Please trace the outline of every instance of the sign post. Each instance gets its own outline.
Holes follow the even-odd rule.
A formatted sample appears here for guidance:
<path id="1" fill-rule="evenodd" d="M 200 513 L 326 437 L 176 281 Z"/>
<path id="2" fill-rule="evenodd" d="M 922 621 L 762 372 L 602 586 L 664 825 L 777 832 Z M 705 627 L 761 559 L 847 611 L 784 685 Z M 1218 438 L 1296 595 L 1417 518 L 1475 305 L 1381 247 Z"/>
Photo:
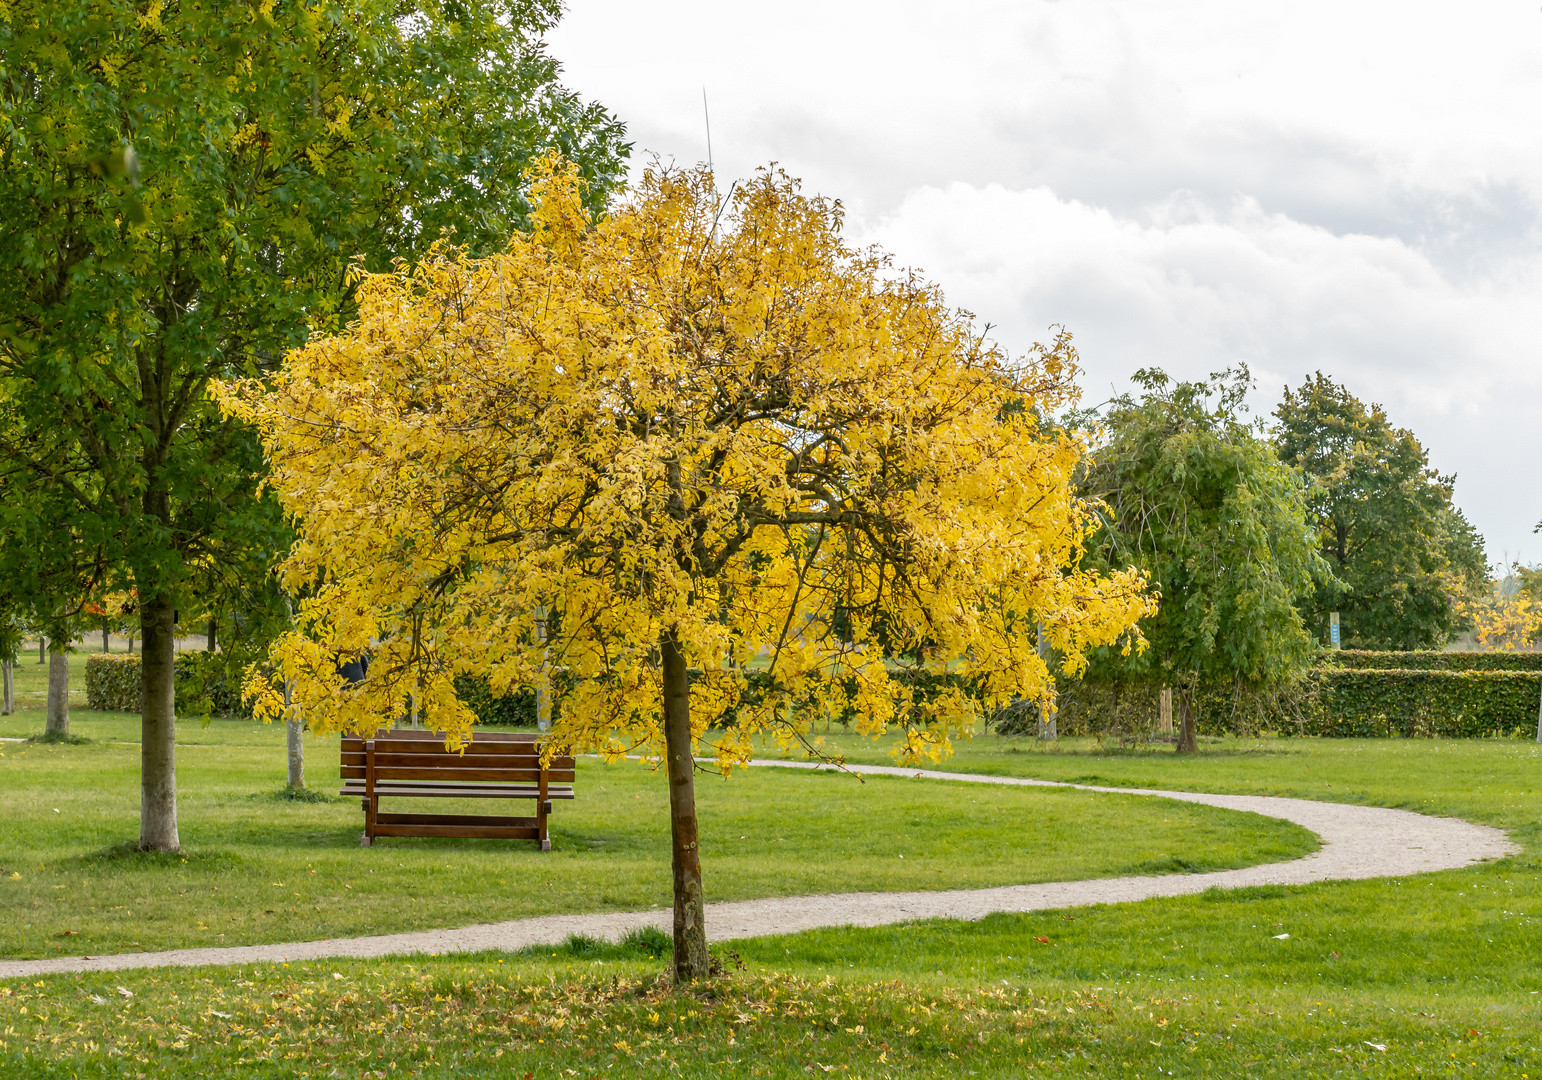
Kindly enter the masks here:
<path id="1" fill-rule="evenodd" d="M 1329 620 L 1330 642 L 1332 648 L 1336 650 L 1341 649 L 1341 642 L 1339 613 L 1336 611 L 1330 613 Z"/>

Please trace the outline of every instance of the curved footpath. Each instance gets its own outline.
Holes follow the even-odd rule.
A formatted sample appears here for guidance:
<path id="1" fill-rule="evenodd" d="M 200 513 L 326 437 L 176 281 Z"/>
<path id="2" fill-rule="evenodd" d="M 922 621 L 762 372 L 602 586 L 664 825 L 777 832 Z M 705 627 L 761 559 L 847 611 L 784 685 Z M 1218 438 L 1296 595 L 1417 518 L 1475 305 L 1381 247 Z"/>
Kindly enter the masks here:
<path id="1" fill-rule="evenodd" d="M 771 898 L 706 905 L 706 922 L 710 939 L 718 941 L 846 925 L 873 926 L 933 918 L 979 919 L 989 914 L 1129 901 L 1197 893 L 1207 889 L 1408 875 L 1462 867 L 1519 851 L 1499 829 L 1393 809 L 1282 798 L 1088 786 L 1019 778 L 849 764 L 848 772 L 973 783 L 1058 787 L 1169 798 L 1284 819 L 1307 828 L 1322 839 L 1320 851 L 1295 861 L 1201 874 L 1114 878 L 952 891 L 842 894 Z M 307 961 L 333 957 L 363 958 L 416 953 L 440 954 L 558 944 L 576 932 L 614 940 L 634 927 L 655 926 L 669 932 L 673 918 L 669 909 L 638 912 L 548 916 L 452 929 L 308 942 L 0 962 L 0 978 L 149 967 Z M 754 761 L 764 767 L 834 768 L 809 762 Z"/>

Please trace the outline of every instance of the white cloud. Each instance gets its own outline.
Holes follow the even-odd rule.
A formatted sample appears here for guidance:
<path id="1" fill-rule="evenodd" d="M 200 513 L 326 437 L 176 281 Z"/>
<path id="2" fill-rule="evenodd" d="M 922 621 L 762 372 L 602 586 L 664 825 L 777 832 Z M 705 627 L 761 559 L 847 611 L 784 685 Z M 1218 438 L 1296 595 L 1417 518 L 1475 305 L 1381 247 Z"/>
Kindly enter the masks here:
<path id="1" fill-rule="evenodd" d="M 958 0 L 945 6 L 913 0 L 787 0 L 773 7 L 684 1 L 576 0 L 550 43 L 574 87 L 626 119 L 639 146 L 689 163 L 706 158 L 701 92 L 710 95 L 714 159 L 724 181 L 773 160 L 848 206 L 853 234 L 881 241 L 902 263 L 922 266 L 955 302 L 1000 325 L 1000 339 L 1019 350 L 1060 322 L 1077 334 L 1093 402 L 1142 365 L 1193 377 L 1245 359 L 1259 377 L 1258 408 L 1271 409 L 1281 387 L 1321 368 L 1419 434 L 1439 469 L 1459 472 L 1458 499 L 1489 540 L 1491 551 L 1542 560 L 1542 541 L 1530 534 L 1542 503 L 1529 471 L 1542 454 L 1538 349 L 1542 333 L 1542 16 L 1535 4 L 1391 5 L 1381 0 L 1306 0 L 1286 7 L 1211 0 Z"/>

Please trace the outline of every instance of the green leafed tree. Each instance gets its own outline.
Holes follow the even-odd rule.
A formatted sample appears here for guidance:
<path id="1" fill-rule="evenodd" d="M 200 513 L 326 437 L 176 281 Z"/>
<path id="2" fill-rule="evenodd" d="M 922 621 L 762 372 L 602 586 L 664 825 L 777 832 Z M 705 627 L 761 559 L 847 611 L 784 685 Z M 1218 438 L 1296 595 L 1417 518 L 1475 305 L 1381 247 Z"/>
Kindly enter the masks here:
<path id="1" fill-rule="evenodd" d="M 1223 683 L 1239 693 L 1264 693 L 1296 680 L 1311 663 L 1316 649 L 1295 604 L 1331 575 L 1317 550 L 1307 511 L 1305 486 L 1298 474 L 1280 460 L 1257 424 L 1246 422 L 1243 399 L 1252 384 L 1246 367 L 1194 382 L 1174 382 L 1161 370 L 1145 369 L 1133 376 L 1142 393 L 1114 398 L 1102 416 L 1103 439 L 1082 479 L 1083 496 L 1100 504 L 1098 527 L 1087 541 L 1093 565 L 1145 569 L 1161 596 L 1158 614 L 1141 622 L 1150 648 L 1126 656 L 1105 648 L 1096 654 L 1088 678 L 1169 686 L 1175 690 L 1180 720 L 1178 751 L 1197 750 L 1193 713 L 1195 691 Z"/>
<path id="2" fill-rule="evenodd" d="M 1305 601 L 1303 611 L 1313 631 L 1326 641 L 1329 611 L 1340 610 L 1342 646 L 1355 649 L 1396 650 L 1442 648 L 1464 627 L 1458 604 L 1463 595 L 1481 595 L 1488 587 L 1488 566 L 1482 538 L 1452 501 L 1454 478 L 1429 467 L 1427 453 L 1410 430 L 1394 427 L 1380 405 L 1365 405 L 1340 384 L 1318 372 L 1295 391 L 1287 388 L 1277 411 L 1276 443 L 1282 459 L 1301 470 L 1312 481 L 1309 502 L 1321 554 L 1331 564 L 1337 584 L 1325 580 Z"/>
<path id="3" fill-rule="evenodd" d="M 534 154 L 555 146 L 583 170 L 597 209 L 621 172 L 628 147 L 614 118 L 562 89 L 539 38 L 559 17 L 558 0 L 478 0 L 442 5 L 399 0 L 265 0 L 255 3 L 17 0 L 0 6 L 0 396 L 10 413 L 0 450 L 25 518 L 62 506 L 83 549 L 101 550 L 138 591 L 144 674 L 141 847 L 177 848 L 172 647 L 176 611 L 191 591 L 198 564 L 271 539 L 279 518 L 275 502 L 257 498 L 262 458 L 252 433 L 221 418 L 205 393 L 211 379 L 260 375 L 312 331 L 341 329 L 354 309 L 349 263 L 382 270 L 442 242 L 470 251 L 493 250 L 526 220 L 521 175 Z M 7 575 L 36 571 L 34 551 L 0 537 Z"/>

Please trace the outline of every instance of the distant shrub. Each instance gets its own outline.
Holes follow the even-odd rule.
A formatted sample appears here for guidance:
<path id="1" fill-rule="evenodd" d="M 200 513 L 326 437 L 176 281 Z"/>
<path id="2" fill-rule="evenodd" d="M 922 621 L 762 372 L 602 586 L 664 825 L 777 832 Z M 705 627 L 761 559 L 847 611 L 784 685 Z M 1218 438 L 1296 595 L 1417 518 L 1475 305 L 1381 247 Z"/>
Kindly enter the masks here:
<path id="1" fill-rule="evenodd" d="M 225 717 L 251 718 L 251 710 L 241 702 L 240 689 L 245 667 L 245 657 L 235 653 L 197 651 L 177 654 L 175 660 L 175 701 L 179 715 L 211 715 Z M 85 668 L 87 709 L 141 713 L 143 700 L 141 656 L 136 654 L 93 654 L 87 657 Z"/>
<path id="2" fill-rule="evenodd" d="M 92 654 L 88 656 L 85 664 L 86 708 L 95 710 L 139 713 L 142 709 L 142 684 L 139 655 Z"/>
<path id="3" fill-rule="evenodd" d="M 1542 652 L 1512 652 L 1500 651 L 1478 652 L 1341 650 L 1324 652 L 1321 667 L 1363 670 L 1505 671 L 1542 672 Z"/>

